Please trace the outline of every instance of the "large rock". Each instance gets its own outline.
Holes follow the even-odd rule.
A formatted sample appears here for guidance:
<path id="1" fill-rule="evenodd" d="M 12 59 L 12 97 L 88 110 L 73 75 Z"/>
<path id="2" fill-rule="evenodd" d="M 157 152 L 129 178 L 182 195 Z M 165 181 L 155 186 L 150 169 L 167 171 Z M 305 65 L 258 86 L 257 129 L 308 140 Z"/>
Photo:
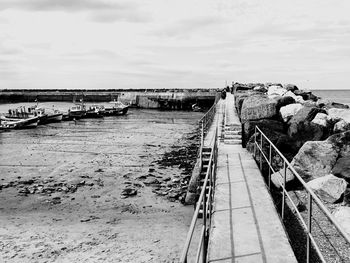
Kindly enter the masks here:
<path id="1" fill-rule="evenodd" d="M 350 155 L 342 157 L 340 157 L 336 162 L 332 170 L 332 172 L 335 176 L 346 179 L 349 183 L 350 181 Z"/>
<path id="2" fill-rule="evenodd" d="M 262 119 L 260 120 L 256 120 L 246 121 L 244 124 L 244 134 L 243 134 L 245 143 L 246 142 L 248 142 L 251 137 L 255 132 L 255 126 L 258 126 L 265 134 L 271 131 L 282 133 L 284 132 L 284 127 L 283 123 L 276 120 L 268 119 Z"/>
<path id="3" fill-rule="evenodd" d="M 344 132 L 350 130 L 350 123 L 346 122 L 346 121 L 342 119 L 340 120 L 334 124 L 333 133 L 339 133 Z"/>
<path id="4" fill-rule="evenodd" d="M 277 101 L 272 99 L 269 99 L 267 96 L 263 95 L 254 95 L 247 98 L 243 101 L 243 103 L 241 111 L 241 119 L 243 123 L 249 120 L 256 120 L 269 118 L 273 118 L 277 116 Z"/>
<path id="5" fill-rule="evenodd" d="M 294 104 L 295 103 L 295 99 L 293 97 L 289 96 L 285 96 L 276 98 L 277 100 L 277 107 L 278 111 L 281 107 L 291 104 Z"/>
<path id="6" fill-rule="evenodd" d="M 338 159 L 339 158 L 346 156 L 350 156 L 350 131 L 346 131 L 346 132 L 334 134 L 331 136 L 327 138 L 327 142 L 332 144 L 335 148 L 336 147 L 339 153 Z"/>
<path id="7" fill-rule="evenodd" d="M 268 87 L 267 95 L 270 96 L 283 96 L 287 91 L 287 90 L 279 86 L 272 86 Z"/>
<path id="8" fill-rule="evenodd" d="M 284 181 L 284 169 L 282 169 L 277 172 L 272 174 L 271 175 L 271 181 L 275 187 L 279 189 L 282 188 Z M 295 178 L 294 174 L 288 169 L 287 168 L 286 175 L 286 187 L 287 187 L 289 183 L 293 181 Z"/>
<path id="9" fill-rule="evenodd" d="M 301 97 L 305 100 L 310 100 L 317 101 L 318 99 L 318 97 L 313 94 L 309 91 L 296 90 L 295 89 L 294 94 L 298 96 L 303 96 Z"/>
<path id="10" fill-rule="evenodd" d="M 316 104 L 318 107 L 322 107 L 330 109 L 331 108 L 348 109 L 349 107 L 348 105 L 331 101 L 327 99 L 318 99 Z"/>
<path id="11" fill-rule="evenodd" d="M 335 145 L 328 141 L 308 141 L 302 146 L 297 154 L 293 159 L 292 164 L 295 169 L 306 182 L 321 177 L 330 173 L 333 167 L 336 162 L 338 155 L 338 150 Z"/>
<path id="12" fill-rule="evenodd" d="M 346 190 L 347 186 L 347 182 L 343 179 L 337 177 L 332 174 L 329 174 L 322 177 L 317 178 L 308 182 L 307 184 L 317 195 L 321 200 L 330 203 L 334 203 L 339 200 Z"/>
<path id="13" fill-rule="evenodd" d="M 349 237 L 350 235 L 350 207 L 345 206 L 341 206 L 334 210 L 333 214 L 334 218 L 342 228 L 347 234 Z"/>
<path id="14" fill-rule="evenodd" d="M 298 87 L 296 85 L 292 84 L 285 84 L 284 87 L 287 91 L 290 91 L 295 92 L 293 91 L 298 90 Z"/>
<path id="15" fill-rule="evenodd" d="M 315 117 L 312 121 L 312 123 L 317 124 L 325 128 L 329 128 L 330 126 L 330 122 L 327 114 L 323 113 L 317 113 Z"/>
<path id="16" fill-rule="evenodd" d="M 350 123 L 350 110 L 348 109 L 341 109 L 335 108 L 331 108 L 327 110 L 329 116 L 331 120 L 336 121 L 338 121 L 342 119 L 347 122 Z"/>
<path id="17" fill-rule="evenodd" d="M 313 141 L 320 140 L 324 138 L 324 131 L 322 127 L 316 124 L 312 123 L 312 121 L 316 115 L 316 114 L 320 112 L 324 112 L 323 110 L 315 107 L 303 107 L 293 116 L 289 122 L 288 135 L 297 141 L 297 146 L 300 147 L 307 141 Z"/>
<path id="18" fill-rule="evenodd" d="M 291 104 L 281 107 L 279 111 L 282 118 L 284 122 L 288 122 L 299 110 L 303 108 L 303 106 L 302 105 L 298 103 L 293 103 L 295 104 Z"/>
<path id="19" fill-rule="evenodd" d="M 303 104 L 304 102 L 304 100 L 302 96 L 295 95 L 292 91 L 287 91 L 283 96 L 295 98 L 293 99 L 298 103 L 299 103 Z"/>

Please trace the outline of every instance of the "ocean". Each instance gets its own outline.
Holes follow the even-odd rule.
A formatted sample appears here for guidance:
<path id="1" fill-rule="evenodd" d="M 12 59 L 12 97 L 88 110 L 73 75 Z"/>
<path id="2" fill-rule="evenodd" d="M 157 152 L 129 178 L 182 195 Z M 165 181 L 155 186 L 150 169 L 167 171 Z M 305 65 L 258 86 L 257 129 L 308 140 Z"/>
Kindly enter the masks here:
<path id="1" fill-rule="evenodd" d="M 313 94 L 320 97 L 324 99 L 328 99 L 335 102 L 346 104 L 350 106 L 350 90 L 311 90 Z"/>

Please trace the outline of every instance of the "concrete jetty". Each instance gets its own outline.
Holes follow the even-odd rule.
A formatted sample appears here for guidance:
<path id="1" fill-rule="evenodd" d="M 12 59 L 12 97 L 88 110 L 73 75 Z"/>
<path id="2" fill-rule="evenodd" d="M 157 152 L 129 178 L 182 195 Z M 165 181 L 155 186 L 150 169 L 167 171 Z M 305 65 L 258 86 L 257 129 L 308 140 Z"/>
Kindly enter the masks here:
<path id="1" fill-rule="evenodd" d="M 241 145 L 241 125 L 234 106 L 234 98 L 232 94 L 227 94 L 226 100 L 221 100 L 217 105 L 216 123 L 219 124 L 219 138 L 218 153 L 217 176 L 215 187 L 214 206 L 208 245 L 208 262 L 257 262 L 281 263 L 297 262 L 278 214 L 257 165 L 251 155 Z M 210 130 L 204 144 L 210 144 Z"/>

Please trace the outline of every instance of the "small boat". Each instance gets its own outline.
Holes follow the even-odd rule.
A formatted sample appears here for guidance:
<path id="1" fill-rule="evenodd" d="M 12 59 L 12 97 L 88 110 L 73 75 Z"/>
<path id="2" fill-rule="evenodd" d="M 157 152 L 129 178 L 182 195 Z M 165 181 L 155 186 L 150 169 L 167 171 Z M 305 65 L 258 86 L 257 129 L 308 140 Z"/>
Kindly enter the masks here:
<path id="1" fill-rule="evenodd" d="M 39 123 L 39 116 L 33 117 L 22 119 L 14 118 L 10 118 L 3 116 L 1 116 L 0 119 L 0 129 L 16 129 L 35 128 Z"/>
<path id="2" fill-rule="evenodd" d="M 192 105 L 192 110 L 195 112 L 199 112 L 204 110 L 200 107 L 199 107 L 196 103 Z"/>
<path id="3" fill-rule="evenodd" d="M 114 100 L 114 101 L 109 102 L 110 106 L 112 104 L 114 105 L 111 107 L 105 107 L 105 110 L 104 115 L 107 116 L 124 115 L 128 112 L 129 106 L 130 105 L 126 105 L 119 101 Z"/>
<path id="4" fill-rule="evenodd" d="M 84 117 L 85 117 L 87 111 L 85 106 L 82 102 L 81 104 L 76 104 L 69 109 L 68 111 L 69 119 L 80 119 Z"/>
<path id="5" fill-rule="evenodd" d="M 102 118 L 104 116 L 105 110 L 103 105 L 94 105 L 96 104 L 89 106 L 89 108 L 87 109 L 85 117 L 88 118 Z"/>
<path id="6" fill-rule="evenodd" d="M 39 121 L 39 122 L 47 117 L 47 114 L 46 114 L 44 109 L 36 107 L 38 106 L 36 105 L 34 106 L 28 107 L 26 110 L 25 105 L 15 109 L 9 109 L 7 114 L 5 114 L 5 118 L 6 117 L 9 119 L 20 120 L 27 119 L 31 118 L 38 117 Z"/>

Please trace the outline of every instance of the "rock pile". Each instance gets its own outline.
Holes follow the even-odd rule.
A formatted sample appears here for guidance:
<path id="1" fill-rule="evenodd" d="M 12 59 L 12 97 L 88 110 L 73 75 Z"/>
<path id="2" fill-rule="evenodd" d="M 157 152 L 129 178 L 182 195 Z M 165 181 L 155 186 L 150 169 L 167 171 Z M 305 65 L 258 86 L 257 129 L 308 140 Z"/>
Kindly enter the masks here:
<path id="1" fill-rule="evenodd" d="M 178 144 L 172 146 L 171 150 L 167 152 L 149 168 L 149 174 L 140 176 L 138 179 L 142 181 L 144 185 L 152 187 L 152 192 L 160 196 L 164 196 L 169 200 L 173 202 L 177 200 L 183 203 L 185 201 L 185 197 L 191 176 L 192 170 L 195 165 L 197 158 L 198 149 L 200 141 L 200 133 L 197 128 L 193 133 L 190 133 L 180 140 Z M 168 167 L 177 167 L 182 170 L 181 174 L 179 176 L 159 175 L 153 165 L 157 165 L 159 169 L 165 169 Z"/>
<path id="2" fill-rule="evenodd" d="M 249 151 L 254 151 L 254 129 L 256 125 L 261 129 L 286 157 L 308 185 L 326 204 L 343 203 L 337 211 L 337 218 L 344 214 L 348 219 L 340 218 L 339 222 L 347 222 L 350 226 L 349 215 L 350 203 L 348 198 L 350 191 L 350 106 L 319 98 L 308 91 L 299 90 L 297 86 L 292 84 L 285 85 L 268 83 L 246 84 L 236 83 L 232 85 L 235 92 L 235 101 L 236 109 L 243 125 L 243 141 L 247 142 L 246 146 Z M 281 170 L 272 175 L 272 180 L 276 187 L 280 187 L 283 172 L 282 167 L 282 161 L 274 155 L 273 164 L 275 171 Z M 287 170 L 287 182 L 291 183 L 296 181 L 292 173 Z M 265 152 L 268 156 L 268 147 Z"/>

